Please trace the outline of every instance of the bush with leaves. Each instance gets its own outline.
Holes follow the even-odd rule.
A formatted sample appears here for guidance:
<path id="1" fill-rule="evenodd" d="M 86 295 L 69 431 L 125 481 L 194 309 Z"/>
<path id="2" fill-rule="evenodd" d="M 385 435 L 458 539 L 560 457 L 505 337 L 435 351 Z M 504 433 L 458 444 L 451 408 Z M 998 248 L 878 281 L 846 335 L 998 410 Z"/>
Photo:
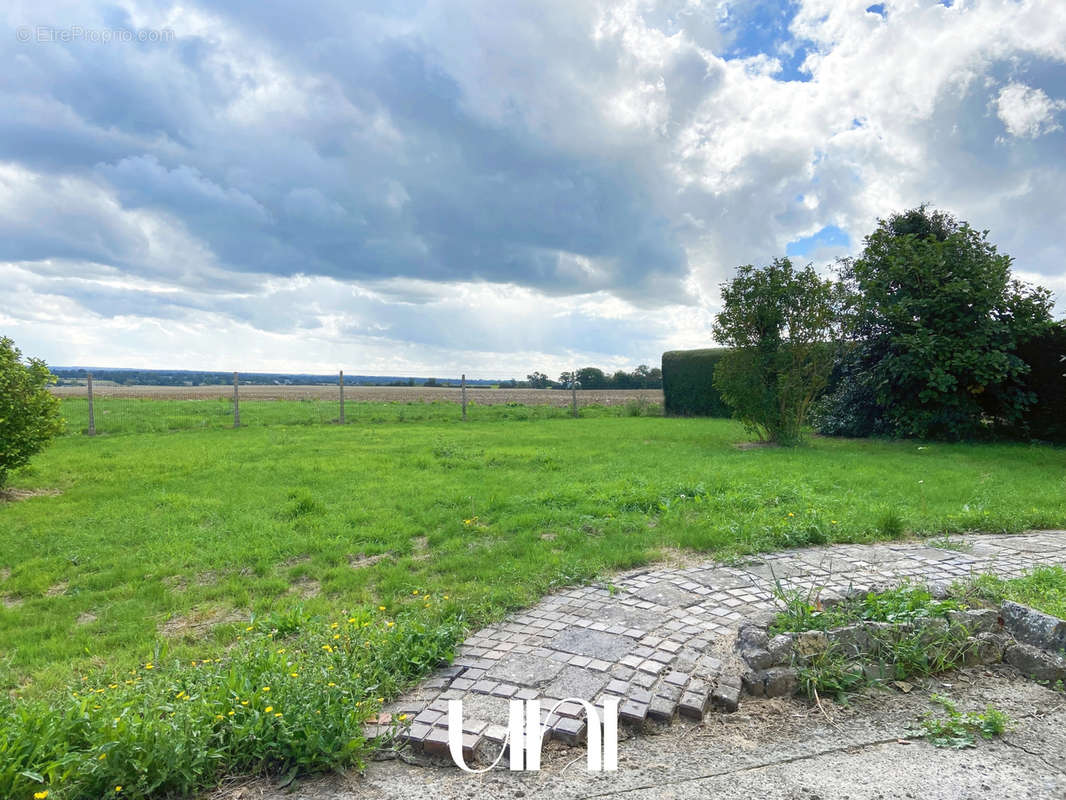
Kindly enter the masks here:
<path id="1" fill-rule="evenodd" d="M 21 352 L 10 338 L 0 336 L 0 487 L 4 486 L 10 472 L 24 465 L 63 429 L 58 400 L 46 388 L 56 380 L 42 360 L 32 358 L 23 364 Z"/>
<path id="2" fill-rule="evenodd" d="M 747 429 L 766 440 L 789 445 L 799 442 L 811 404 L 826 387 L 836 356 L 838 293 L 833 281 L 820 279 L 811 266 L 797 271 L 788 258 L 779 258 L 763 269 L 748 265 L 739 267 L 735 278 L 722 286 L 723 311 L 715 319 L 714 334 L 718 342 L 733 349 L 718 362 L 714 374 L 714 385 Z"/>
<path id="3" fill-rule="evenodd" d="M 877 229 L 867 237 L 861 257 L 841 261 L 841 279 L 846 292 L 844 332 L 858 343 L 848 354 L 843 369 L 847 376 L 816 414 L 822 432 L 862 436 L 873 434 L 959 440 L 1018 424 L 1036 397 L 1025 384 L 1029 367 L 1018 354 L 1018 343 L 1041 335 L 1050 325 L 1051 294 L 1045 289 L 1029 286 L 1011 277 L 1011 257 L 999 253 L 986 235 L 945 213 L 922 206 L 880 221 Z"/>

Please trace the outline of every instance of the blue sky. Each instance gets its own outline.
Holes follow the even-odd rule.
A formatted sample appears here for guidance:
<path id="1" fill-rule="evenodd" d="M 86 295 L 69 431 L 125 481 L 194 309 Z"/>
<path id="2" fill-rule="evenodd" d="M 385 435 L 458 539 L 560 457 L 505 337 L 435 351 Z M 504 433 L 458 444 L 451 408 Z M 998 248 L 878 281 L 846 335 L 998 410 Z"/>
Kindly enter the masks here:
<path id="1" fill-rule="evenodd" d="M 1066 295 L 1066 203 L 1066 4 L 1055 0 L 856 0 L 665 0 L 512 2 L 411 0 L 399 3 L 306 2 L 296 12 L 282 2 L 15 2 L 1 10 L 0 145 L 0 332 L 51 363 L 141 367 L 513 376 L 589 363 L 612 369 L 657 363 L 662 350 L 708 345 L 720 285 L 739 264 L 763 263 L 783 253 L 827 271 L 836 258 L 856 253 L 879 217 L 928 201 L 988 231 L 1022 276 Z"/>

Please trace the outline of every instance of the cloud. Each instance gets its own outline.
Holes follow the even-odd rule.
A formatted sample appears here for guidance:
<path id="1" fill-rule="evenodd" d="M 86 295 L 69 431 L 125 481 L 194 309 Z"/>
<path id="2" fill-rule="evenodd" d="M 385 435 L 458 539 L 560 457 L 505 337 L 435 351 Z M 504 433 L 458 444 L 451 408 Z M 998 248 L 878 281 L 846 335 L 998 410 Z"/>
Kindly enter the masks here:
<path id="1" fill-rule="evenodd" d="M 1058 199 L 1066 174 L 1066 138 L 1060 120 L 1066 89 L 1066 4 L 1052 0 L 885 1 L 791 0 L 701 3 L 690 0 L 515 0 L 502 15 L 496 1 L 419 0 L 390 4 L 309 2 L 296 15 L 281 3 L 130 0 L 119 5 L 18 1 L 1 11 L 0 55 L 7 67 L 0 118 L 0 269 L 21 287 L 0 297 L 0 320 L 50 359 L 200 365 L 194 360 L 288 359 L 295 370 L 310 351 L 369 354 L 433 372 L 437 365 L 496 364 L 505 375 L 584 359 L 615 367 L 655 359 L 662 348 L 706 344 L 720 284 L 738 266 L 793 252 L 823 267 L 836 256 L 856 252 L 878 217 L 928 201 L 984 229 L 1033 278 L 1061 287 L 1066 210 Z M 169 42 L 18 42 L 15 28 L 42 24 L 174 30 Z M 175 327 L 191 343 L 228 331 L 217 346 L 173 351 Z M 90 318 L 97 335 L 67 336 L 68 317 Z M 269 347 L 252 346 L 257 330 Z"/>
<path id="2" fill-rule="evenodd" d="M 1050 99 L 1042 89 L 1035 89 L 1020 83 L 1011 83 L 1001 90 L 996 101 L 997 113 L 1011 136 L 1035 138 L 1050 132 L 1063 129 L 1056 121 L 1056 114 L 1066 107 L 1066 101 Z"/>

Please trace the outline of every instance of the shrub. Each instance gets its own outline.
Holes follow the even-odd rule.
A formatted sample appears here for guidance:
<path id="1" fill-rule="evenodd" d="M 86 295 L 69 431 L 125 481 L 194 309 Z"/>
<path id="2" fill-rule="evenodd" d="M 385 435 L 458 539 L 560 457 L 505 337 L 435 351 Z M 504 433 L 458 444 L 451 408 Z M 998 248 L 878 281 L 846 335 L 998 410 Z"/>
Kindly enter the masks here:
<path id="1" fill-rule="evenodd" d="M 842 260 L 841 277 L 847 292 L 845 332 L 862 343 L 853 356 L 859 360 L 849 368 L 852 376 L 818 414 L 834 430 L 862 434 L 882 431 L 893 436 L 958 440 L 1017 425 L 1035 399 L 1024 383 L 1029 367 L 1016 353 L 1020 341 L 1040 336 L 1050 325 L 1051 294 L 1045 289 L 1031 287 L 1011 278 L 1011 257 L 999 253 L 986 235 L 944 213 L 920 207 L 880 221 L 877 229 L 867 237 L 860 258 Z"/>
<path id="2" fill-rule="evenodd" d="M 811 405 L 826 387 L 835 361 L 838 313 L 838 292 L 833 282 L 820 279 L 811 266 L 796 271 L 788 258 L 776 259 L 768 266 L 758 269 L 750 265 L 739 267 L 735 278 L 722 286 L 723 311 L 714 320 L 715 339 L 733 348 L 717 364 L 712 382 L 748 430 L 767 440 L 788 445 L 798 443 Z"/>
<path id="3" fill-rule="evenodd" d="M 47 391 L 47 386 L 56 380 L 42 360 L 30 358 L 27 364 L 23 364 L 21 352 L 8 337 L 0 337 L 0 487 L 3 487 L 10 471 L 23 466 L 63 429 L 59 400 Z"/>
<path id="4" fill-rule="evenodd" d="M 1018 349 L 1018 356 L 1029 365 L 1030 371 L 1026 378 L 1026 388 L 1036 396 L 1036 400 L 1027 411 L 1019 435 L 1053 442 L 1066 443 L 1066 323 L 1059 323 L 1049 328 L 1045 334 L 1023 342 Z"/>
<path id="5" fill-rule="evenodd" d="M 702 416 L 728 418 L 732 413 L 713 384 L 713 376 L 716 365 L 728 350 L 724 348 L 694 350 L 665 352 L 662 357 L 662 378 L 666 414 L 678 416 Z"/>

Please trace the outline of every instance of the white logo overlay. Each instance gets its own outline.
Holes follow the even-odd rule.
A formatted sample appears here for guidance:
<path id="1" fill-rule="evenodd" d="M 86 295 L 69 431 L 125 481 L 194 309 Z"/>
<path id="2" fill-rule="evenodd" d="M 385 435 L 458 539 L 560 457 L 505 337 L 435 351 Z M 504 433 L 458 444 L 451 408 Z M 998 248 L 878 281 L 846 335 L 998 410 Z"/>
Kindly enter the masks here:
<path id="1" fill-rule="evenodd" d="M 470 773 L 483 773 L 495 768 L 500 761 L 505 751 L 509 751 L 509 766 L 512 771 L 539 770 L 543 735 L 540 700 L 510 700 L 508 733 L 500 752 L 490 766 L 479 769 L 470 768 L 465 762 L 463 754 L 463 722 L 462 701 L 457 699 L 448 700 L 448 746 L 454 763 L 461 769 Z M 619 697 L 606 697 L 603 702 L 603 718 L 601 719 L 595 706 L 585 700 L 570 698 L 557 701 L 548 714 L 554 713 L 562 704 L 570 702 L 582 704 L 587 716 L 587 767 L 589 771 L 617 771 L 617 730 Z"/>

